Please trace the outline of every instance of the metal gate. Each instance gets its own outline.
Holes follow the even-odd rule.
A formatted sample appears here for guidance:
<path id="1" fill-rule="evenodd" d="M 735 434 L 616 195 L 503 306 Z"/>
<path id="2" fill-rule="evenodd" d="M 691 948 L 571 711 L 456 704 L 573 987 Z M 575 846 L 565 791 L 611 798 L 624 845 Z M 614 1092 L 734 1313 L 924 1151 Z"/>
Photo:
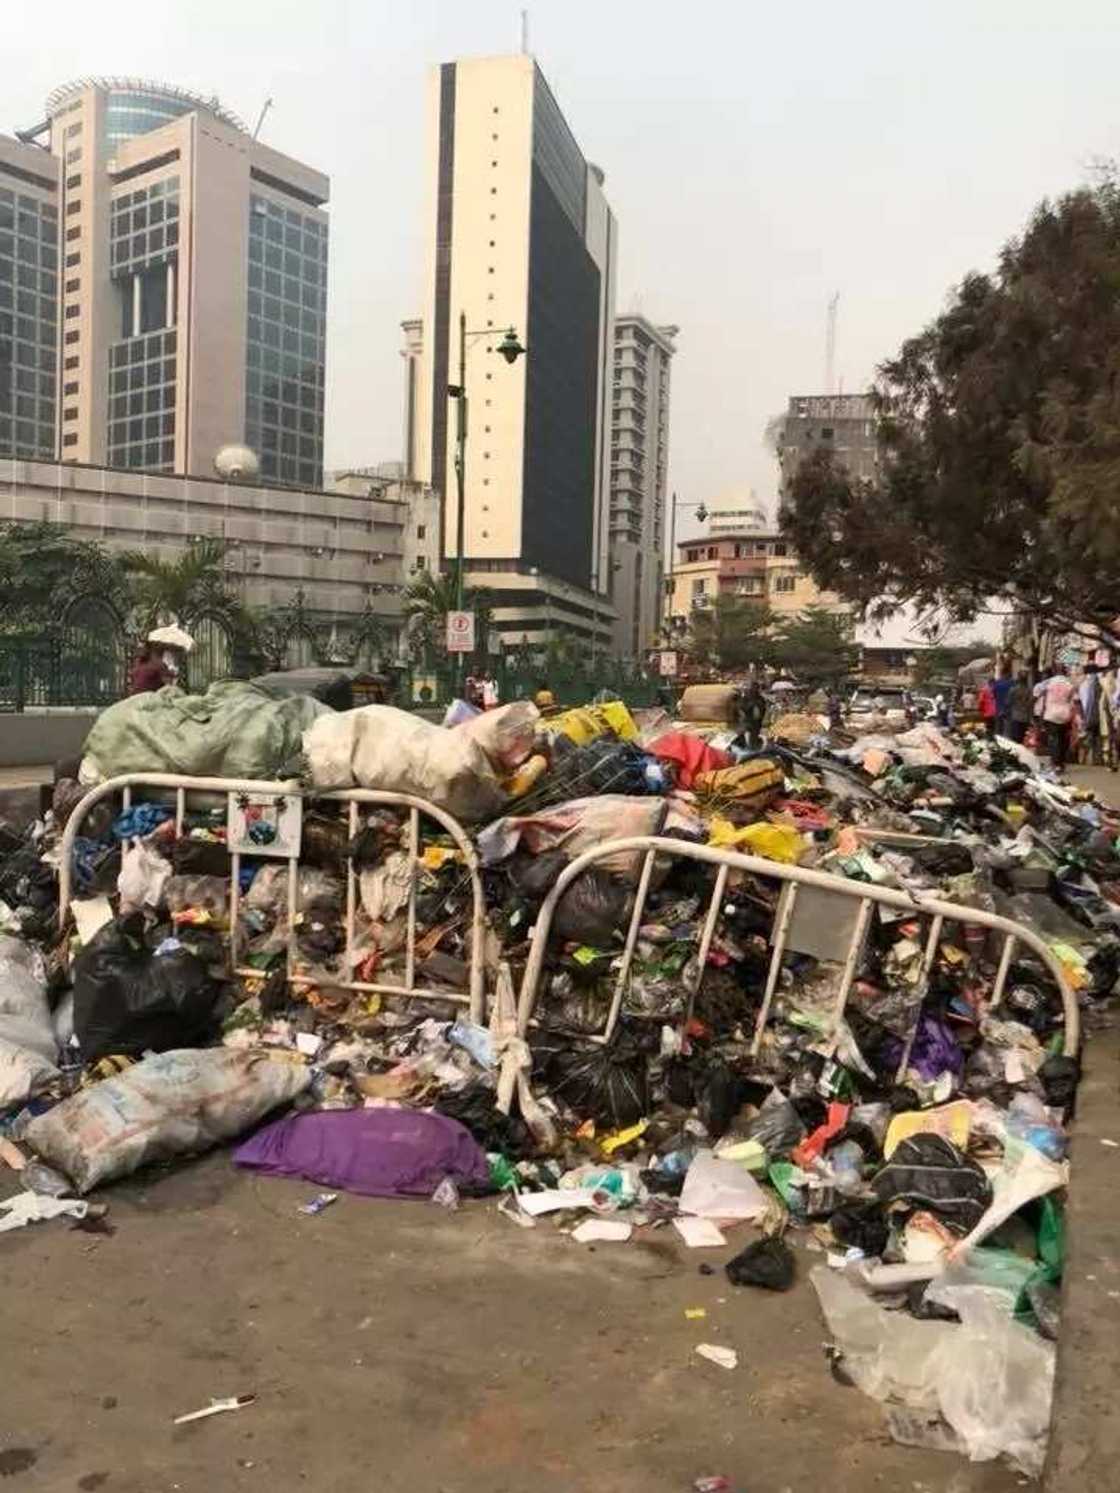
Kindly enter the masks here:
<path id="1" fill-rule="evenodd" d="M 203 614 L 192 620 L 190 630 L 195 643 L 187 659 L 187 676 L 192 692 L 202 693 L 216 680 L 227 678 L 232 674 L 233 652 L 231 632 L 225 620 L 215 614 Z"/>
<path id="2" fill-rule="evenodd" d="M 408 851 L 412 867 L 406 911 L 405 975 L 403 985 L 383 981 L 331 980 L 332 987 L 355 991 L 449 1000 L 468 1005 L 472 1021 L 482 1022 L 485 1011 L 484 950 L 486 925 L 484 896 L 478 861 L 472 841 L 462 825 L 438 806 L 410 795 L 358 788 L 325 793 L 304 794 L 298 781 L 250 780 L 187 777 L 170 774 L 131 774 L 108 780 L 89 791 L 75 808 L 64 830 L 60 850 L 60 926 L 64 926 L 73 898 L 73 857 L 75 841 L 90 810 L 104 799 L 120 794 L 123 808 L 131 808 L 133 788 L 174 789 L 176 838 L 182 831 L 189 793 L 277 796 L 300 801 L 302 811 L 310 801 L 348 804 L 348 831 L 351 841 L 358 832 L 361 805 L 376 805 L 408 811 Z M 462 857 L 471 888 L 471 919 L 467 990 L 416 985 L 416 874 L 421 816 L 433 820 L 451 837 Z M 289 980 L 296 985 L 316 983 L 296 970 L 296 919 L 299 912 L 299 859 L 288 857 L 286 966 Z M 262 971 L 239 963 L 238 917 L 241 855 L 230 854 L 229 924 L 231 970 L 236 974 L 261 978 Z M 344 970 L 352 970 L 358 886 L 353 858 L 347 857 Z"/>
<path id="3" fill-rule="evenodd" d="M 552 921 L 560 898 L 578 876 L 601 859 L 632 853 L 643 857 L 636 894 L 604 1029 L 591 1039 L 608 1043 L 615 1030 L 628 986 L 643 913 L 656 861 L 661 856 L 696 860 L 715 865 L 718 871 L 699 937 L 696 972 L 687 993 L 689 1013 L 700 988 L 732 869 L 784 883 L 770 940 L 772 953 L 751 1049 L 757 1056 L 773 1001 L 800 888 L 815 888 L 859 903 L 835 1001 L 831 1054 L 839 1039 L 839 1025 L 856 974 L 869 922 L 876 904 L 929 920 L 916 991 L 924 993 L 946 922 L 984 927 L 1005 935 L 989 1002 L 994 1007 L 1002 995 L 1016 945 L 1021 944 L 1041 960 L 1059 988 L 1064 1009 L 1064 1051 L 1075 1055 L 1079 1045 L 1080 1029 L 1078 1004 L 1060 963 L 1042 939 L 1026 926 L 1001 916 L 932 897 L 915 897 L 909 893 L 727 850 L 652 835 L 607 841 L 577 857 L 560 873 L 538 912 L 519 995 L 518 1023 L 520 1035 L 525 1036 L 533 1016 Z M 915 1024 L 905 1041 L 899 1076 L 906 1072 L 922 999 L 915 993 Z"/>

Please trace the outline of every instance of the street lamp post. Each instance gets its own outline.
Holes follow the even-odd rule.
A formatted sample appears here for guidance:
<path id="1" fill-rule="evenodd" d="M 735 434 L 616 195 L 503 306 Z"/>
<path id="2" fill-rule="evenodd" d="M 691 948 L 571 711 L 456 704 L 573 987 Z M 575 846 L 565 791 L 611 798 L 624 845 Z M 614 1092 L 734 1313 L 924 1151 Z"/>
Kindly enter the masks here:
<path id="1" fill-rule="evenodd" d="M 665 590 L 666 614 L 668 618 L 672 616 L 673 577 L 676 565 L 675 548 L 676 520 L 678 507 L 686 509 L 695 509 L 701 522 L 708 518 L 708 510 L 704 501 L 680 503 L 675 491 L 671 497 L 669 574 L 666 581 Z"/>
<path id="2" fill-rule="evenodd" d="M 511 326 L 502 335 L 492 328 L 467 331 L 465 314 L 461 312 L 459 320 L 460 341 L 459 350 L 459 384 L 447 384 L 448 397 L 455 401 L 457 413 L 455 466 L 457 489 L 456 540 L 456 610 L 463 611 L 465 559 L 465 463 L 468 426 L 468 405 L 466 389 L 466 355 L 468 339 L 502 337 L 497 350 L 510 366 L 526 351 Z M 460 653 L 457 665 L 461 671 L 463 657 Z"/>

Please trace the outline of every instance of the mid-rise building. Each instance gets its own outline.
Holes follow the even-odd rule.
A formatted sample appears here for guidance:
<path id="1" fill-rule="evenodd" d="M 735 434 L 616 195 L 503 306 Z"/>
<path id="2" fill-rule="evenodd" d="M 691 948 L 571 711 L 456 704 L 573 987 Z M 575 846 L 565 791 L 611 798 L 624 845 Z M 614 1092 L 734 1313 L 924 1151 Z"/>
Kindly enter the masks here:
<path id="1" fill-rule="evenodd" d="M 871 397 L 865 394 L 790 397 L 787 414 L 779 422 L 777 439 L 781 481 L 780 494 L 784 497 L 801 462 L 814 451 L 826 448 L 853 477 L 870 480 L 879 470 L 875 418 Z"/>
<path id="2" fill-rule="evenodd" d="M 540 69 L 529 55 L 447 62 L 432 73 L 428 98 L 430 159 L 427 223 L 429 246 L 417 410 L 416 475 L 443 495 L 443 554 L 454 561 L 457 541 L 456 418 L 447 387 L 459 385 L 460 319 L 465 318 L 469 437 L 465 467 L 465 561 L 470 585 L 486 587 L 495 598 L 494 628 L 506 644 L 536 643 L 559 631 L 594 647 L 610 647 L 608 465 L 616 226 L 603 191 L 603 174 L 585 159 Z M 497 351 L 503 332 L 511 326 L 528 351 L 510 364 Z"/>
<path id="3" fill-rule="evenodd" d="M 0 135 L 0 455 L 49 458 L 55 454 L 57 411 L 59 164 L 46 150 Z"/>
<path id="4" fill-rule="evenodd" d="M 669 601 L 669 634 L 685 632 L 695 610 L 711 606 L 721 597 L 739 597 L 767 604 L 778 616 L 797 613 L 811 606 L 822 606 L 837 612 L 848 612 L 848 606 L 835 594 L 821 590 L 802 566 L 790 542 L 774 527 L 751 524 L 736 532 L 711 532 L 709 536 L 679 541 L 677 563 L 672 574 Z"/>
<path id="5" fill-rule="evenodd" d="M 142 80 L 109 78 L 78 81 L 55 90 L 47 101 L 46 120 L 22 136 L 46 144 L 58 170 L 59 288 L 58 452 L 62 460 L 197 475 L 210 474 L 217 451 L 227 444 L 247 444 L 258 454 L 263 481 L 312 488 L 322 487 L 328 228 L 328 178 L 261 143 L 218 101 Z"/>
<path id="6" fill-rule="evenodd" d="M 639 314 L 616 316 L 613 381 L 610 486 L 610 592 L 618 617 L 614 634 L 615 653 L 636 660 L 657 645 L 664 591 L 663 553 L 670 408 L 670 367 L 679 327 L 654 325 Z"/>

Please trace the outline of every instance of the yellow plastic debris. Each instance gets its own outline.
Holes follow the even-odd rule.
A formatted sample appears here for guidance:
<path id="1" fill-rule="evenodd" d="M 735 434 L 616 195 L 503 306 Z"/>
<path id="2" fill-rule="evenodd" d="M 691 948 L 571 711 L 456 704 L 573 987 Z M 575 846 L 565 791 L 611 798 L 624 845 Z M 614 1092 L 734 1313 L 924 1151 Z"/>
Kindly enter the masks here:
<path id="1" fill-rule="evenodd" d="M 435 845 L 428 845 L 419 858 L 420 864 L 426 869 L 437 873 L 446 863 L 461 859 L 461 854 L 457 849 Z"/>
<path id="2" fill-rule="evenodd" d="M 644 1119 L 631 1126 L 605 1136 L 600 1143 L 603 1154 L 608 1156 L 642 1136 L 648 1127 L 649 1121 Z"/>
<path id="3" fill-rule="evenodd" d="M 740 849 L 781 863 L 797 864 L 808 847 L 799 830 L 791 826 L 761 823 L 738 827 L 717 815 L 709 825 L 709 842 L 713 847 Z"/>
<path id="4" fill-rule="evenodd" d="M 546 723 L 548 732 L 564 734 L 577 744 L 581 746 L 611 730 L 624 741 L 635 741 L 639 733 L 627 707 L 620 701 L 612 701 L 599 705 L 578 707 L 548 718 Z"/>
<path id="5" fill-rule="evenodd" d="M 934 1134 L 948 1140 L 963 1151 L 967 1146 L 970 1132 L 971 1108 L 969 1101 L 961 1100 L 929 1110 L 903 1112 L 893 1117 L 888 1128 L 883 1149 L 884 1158 L 888 1158 L 902 1141 L 918 1134 Z"/>

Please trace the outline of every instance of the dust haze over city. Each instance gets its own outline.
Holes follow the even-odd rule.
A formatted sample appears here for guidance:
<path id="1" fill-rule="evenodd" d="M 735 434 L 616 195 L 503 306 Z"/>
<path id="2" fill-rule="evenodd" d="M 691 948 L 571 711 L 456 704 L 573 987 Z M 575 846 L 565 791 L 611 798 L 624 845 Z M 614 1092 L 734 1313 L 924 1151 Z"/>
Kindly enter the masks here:
<path id="1" fill-rule="evenodd" d="M 1076 185 L 1115 145 L 1115 38 L 1107 4 L 864 5 L 616 4 L 545 0 L 528 8 L 529 42 L 586 156 L 602 167 L 619 232 L 617 308 L 678 326 L 668 487 L 693 502 L 737 488 L 773 505 L 777 469 L 762 432 L 791 394 L 823 391 L 827 303 L 839 291 L 836 374 L 846 392 L 865 388 L 876 364 L 941 308 L 947 290 L 971 267 L 984 268 L 1041 197 Z M 313 9 L 285 0 L 148 5 L 125 32 L 105 25 L 102 8 L 63 1 L 53 12 L 48 46 L 35 8 L 12 2 L 0 13 L 0 47 L 8 68 L 2 129 L 10 132 L 38 120 L 48 91 L 74 76 L 128 73 L 159 78 L 218 97 L 252 126 L 267 97 L 273 99 L 260 138 L 331 177 L 326 466 L 330 468 L 398 456 L 401 440 L 400 319 L 419 313 L 423 295 L 426 70 L 442 60 L 517 51 L 522 33 L 518 6 L 479 0 L 464 6 L 325 0 Z"/>

